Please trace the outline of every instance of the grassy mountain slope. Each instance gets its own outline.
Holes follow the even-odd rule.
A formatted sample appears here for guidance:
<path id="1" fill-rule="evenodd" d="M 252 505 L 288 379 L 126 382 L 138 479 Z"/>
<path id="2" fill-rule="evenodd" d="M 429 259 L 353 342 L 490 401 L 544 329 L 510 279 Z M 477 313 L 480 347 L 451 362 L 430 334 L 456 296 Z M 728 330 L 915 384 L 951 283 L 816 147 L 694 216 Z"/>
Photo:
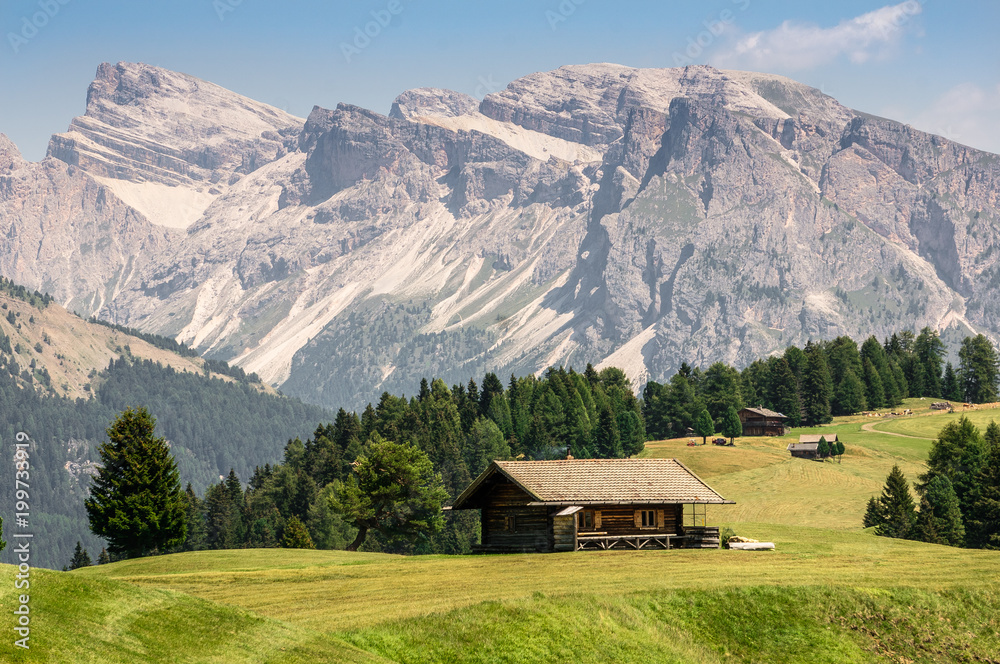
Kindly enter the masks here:
<path id="1" fill-rule="evenodd" d="M 998 662 L 1000 650 L 1000 554 L 874 537 L 860 528 L 865 499 L 879 490 L 892 463 L 899 463 L 911 478 L 920 468 L 931 440 L 886 433 L 905 424 L 935 432 L 957 415 L 934 413 L 914 399 L 914 418 L 840 418 L 823 432 L 837 431 L 849 450 L 841 464 L 791 459 L 782 448 L 800 432 L 782 439 L 740 439 L 735 448 L 687 447 L 684 440 L 649 443 L 647 454 L 677 456 L 738 505 L 716 507 L 709 520 L 728 524 L 743 535 L 776 542 L 776 551 L 760 553 L 732 551 L 610 552 L 464 557 L 411 557 L 330 551 L 267 550 L 199 552 L 135 560 L 63 574 L 42 572 L 37 597 L 38 654 L 52 662 L 368 661 L 417 662 Z M 1000 416 L 1000 408 L 972 413 L 980 424 Z M 11 583 L 0 584 L 0 603 L 12 603 Z"/>

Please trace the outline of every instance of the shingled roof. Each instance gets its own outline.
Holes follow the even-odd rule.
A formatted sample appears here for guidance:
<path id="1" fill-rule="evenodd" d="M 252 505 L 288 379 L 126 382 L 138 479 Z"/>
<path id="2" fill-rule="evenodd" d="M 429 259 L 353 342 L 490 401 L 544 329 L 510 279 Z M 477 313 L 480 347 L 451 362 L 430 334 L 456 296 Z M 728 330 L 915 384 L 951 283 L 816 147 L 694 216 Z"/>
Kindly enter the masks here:
<path id="1" fill-rule="evenodd" d="M 799 436 L 799 444 L 814 443 L 818 444 L 821 438 L 825 437 L 828 443 L 838 442 L 837 434 L 830 434 L 825 436 L 821 434 L 804 434 Z"/>
<path id="2" fill-rule="evenodd" d="M 470 500 L 485 481 L 496 473 L 500 473 L 527 493 L 534 500 L 533 505 L 563 506 L 601 504 L 730 503 L 676 459 L 573 459 L 544 461 L 494 461 L 454 502 L 453 509 L 463 509 L 463 504 Z"/>
<path id="3" fill-rule="evenodd" d="M 761 406 L 756 408 L 748 407 L 744 408 L 743 410 L 749 411 L 768 418 L 773 418 L 788 419 L 788 417 L 779 412 L 768 409 Z"/>

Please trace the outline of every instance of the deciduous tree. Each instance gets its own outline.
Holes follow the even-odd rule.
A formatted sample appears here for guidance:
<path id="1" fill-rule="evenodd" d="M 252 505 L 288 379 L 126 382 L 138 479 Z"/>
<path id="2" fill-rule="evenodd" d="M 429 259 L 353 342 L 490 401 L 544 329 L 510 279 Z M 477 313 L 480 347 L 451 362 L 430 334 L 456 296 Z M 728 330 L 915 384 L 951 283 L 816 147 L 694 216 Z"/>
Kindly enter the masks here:
<path id="1" fill-rule="evenodd" d="M 703 408 L 696 418 L 694 428 L 696 434 L 703 437 L 703 443 L 705 443 L 708 436 L 713 435 L 715 429 L 713 421 L 707 409 Z"/>
<path id="2" fill-rule="evenodd" d="M 729 439 L 732 444 L 735 438 L 741 436 L 743 432 L 742 428 L 742 424 L 739 418 L 738 412 L 734 406 L 730 406 L 727 411 L 723 419 L 721 431 L 722 435 Z"/>

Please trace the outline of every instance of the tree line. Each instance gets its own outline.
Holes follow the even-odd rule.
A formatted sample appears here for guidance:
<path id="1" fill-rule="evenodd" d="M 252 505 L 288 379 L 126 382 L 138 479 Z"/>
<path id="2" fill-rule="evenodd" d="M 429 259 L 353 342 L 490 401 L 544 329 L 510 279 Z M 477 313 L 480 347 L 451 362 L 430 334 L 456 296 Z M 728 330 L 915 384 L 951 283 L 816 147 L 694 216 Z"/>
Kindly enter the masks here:
<path id="1" fill-rule="evenodd" d="M 927 471 L 919 476 L 915 487 L 920 507 L 915 504 L 908 481 L 897 465 L 888 475 L 881 496 L 869 499 L 863 523 L 865 527 L 874 527 L 877 535 L 971 548 L 1000 549 L 1000 425 L 992 420 L 984 434 L 965 416 L 945 426 L 932 446 L 927 463 Z"/>
<path id="2" fill-rule="evenodd" d="M 810 341 L 802 348 L 792 345 L 781 354 L 757 360 L 742 371 L 718 361 L 705 370 L 684 363 L 667 383 L 648 382 L 643 393 L 643 413 L 646 430 L 651 439 L 682 437 L 705 429 L 703 411 L 711 421 L 714 431 L 724 431 L 727 410 L 761 406 L 786 415 L 791 427 L 820 425 L 832 421 L 832 417 L 900 405 L 906 397 L 930 397 L 977 403 L 997 402 L 999 357 L 991 342 L 983 335 L 965 338 L 959 351 L 960 364 L 957 370 L 946 359 L 947 351 L 937 332 L 925 327 L 918 335 L 910 331 L 897 332 L 882 342 L 870 335 L 861 345 L 846 335 L 827 341 Z"/>
<path id="3" fill-rule="evenodd" d="M 442 380 L 422 380 L 417 394 L 410 398 L 383 393 L 377 405 L 369 404 L 361 414 L 340 409 L 332 423 L 321 425 L 304 441 L 295 437 L 286 444 L 281 462 L 256 467 L 245 486 L 234 469 L 200 496 L 191 484 L 169 501 L 184 523 L 183 535 L 157 542 L 143 541 L 108 546 L 112 556 L 126 557 L 158 551 L 287 546 L 350 548 L 401 553 L 467 553 L 480 534 L 477 517 L 464 511 L 443 519 L 439 506 L 452 500 L 496 458 L 630 457 L 643 449 L 645 438 L 640 405 L 624 372 L 612 367 L 599 372 L 589 365 L 583 373 L 552 367 L 542 376 L 511 377 L 506 388 L 496 375 L 488 372 L 480 385 L 474 380 L 448 388 Z M 108 526 L 90 506 L 93 532 L 107 538 Z M 107 481 L 113 484 L 125 473 L 116 468 Z M 114 427 L 108 431 L 111 443 L 119 435 Z M 389 482 L 383 475 L 388 467 L 395 473 Z M 100 480 L 92 494 L 102 496 Z"/>
<path id="4" fill-rule="evenodd" d="M 450 502 L 495 459 L 524 458 L 614 458 L 635 455 L 643 449 L 645 438 L 640 405 L 625 374 L 615 367 L 597 371 L 589 364 L 584 373 L 553 367 L 542 376 L 510 377 L 506 388 L 495 373 L 486 373 L 481 386 L 474 380 L 448 388 L 441 379 L 422 380 L 417 394 L 410 398 L 383 393 L 377 405 L 369 404 L 361 414 L 340 409 L 333 423 L 319 426 L 309 439 L 288 441 L 281 463 L 256 468 L 244 489 L 235 472 L 209 489 L 201 499 L 189 487 L 184 496 L 191 526 L 182 549 L 276 546 L 289 542 L 288 527 L 299 533 L 293 540 L 321 548 L 352 548 L 399 553 L 468 553 L 479 536 L 479 522 L 472 513 L 456 513 L 439 522 L 425 509 L 421 519 L 394 519 L 376 513 L 385 502 L 374 496 L 385 486 L 370 478 L 366 486 L 363 468 L 392 451 L 396 455 L 410 455 L 404 467 L 420 466 L 422 454 L 440 483 L 432 482 L 441 502 Z M 436 524 L 414 536 L 411 527 L 413 520 Z"/>

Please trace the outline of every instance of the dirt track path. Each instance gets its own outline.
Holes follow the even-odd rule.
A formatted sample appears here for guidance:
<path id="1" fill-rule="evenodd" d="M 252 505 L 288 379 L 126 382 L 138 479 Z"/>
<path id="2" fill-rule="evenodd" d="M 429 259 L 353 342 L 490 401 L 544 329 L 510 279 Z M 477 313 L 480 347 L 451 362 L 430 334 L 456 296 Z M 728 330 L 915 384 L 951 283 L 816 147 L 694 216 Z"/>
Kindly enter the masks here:
<path id="1" fill-rule="evenodd" d="M 892 432 L 880 430 L 873 428 L 880 422 L 870 422 L 862 425 L 861 428 L 863 431 L 906 438 L 922 440 L 937 440 L 934 438 L 930 438 L 914 436 Z"/>

